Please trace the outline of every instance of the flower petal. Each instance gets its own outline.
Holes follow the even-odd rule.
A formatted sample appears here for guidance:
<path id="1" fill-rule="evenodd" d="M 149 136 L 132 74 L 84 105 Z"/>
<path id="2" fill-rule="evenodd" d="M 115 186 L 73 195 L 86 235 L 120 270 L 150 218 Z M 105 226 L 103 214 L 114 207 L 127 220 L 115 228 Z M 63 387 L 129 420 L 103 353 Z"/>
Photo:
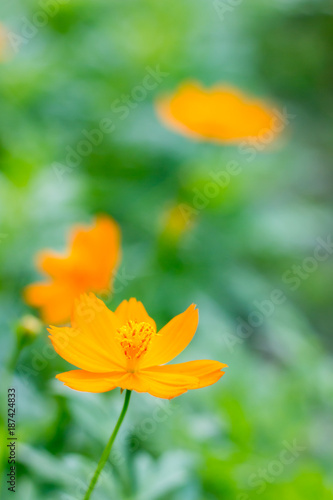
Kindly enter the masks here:
<path id="1" fill-rule="evenodd" d="M 182 352 L 192 339 L 197 328 L 199 317 L 195 304 L 192 304 L 186 311 L 176 316 L 159 331 L 152 341 L 151 345 L 142 360 L 140 365 L 140 369 L 163 364 L 168 362 Z"/>
<path id="2" fill-rule="evenodd" d="M 120 379 L 124 376 L 124 372 L 94 373 L 83 370 L 72 370 L 57 375 L 56 378 L 63 382 L 67 386 L 75 390 L 94 393 L 99 393 L 109 391 L 117 387 Z"/>
<path id="3" fill-rule="evenodd" d="M 24 300 L 30 305 L 41 309 L 40 313 L 43 320 L 46 324 L 59 324 L 64 323 L 68 320 L 75 295 L 74 291 L 65 283 L 61 282 L 53 282 L 51 283 L 37 283 L 27 286 L 24 291 Z"/>
<path id="4" fill-rule="evenodd" d="M 34 306 L 41 307 L 41 313 L 46 323 L 60 324 L 68 321 L 75 298 L 84 292 L 91 291 L 102 293 L 109 293 L 111 283 L 115 268 L 119 261 L 120 249 L 120 231 L 118 226 L 109 216 L 98 216 L 95 223 L 92 227 L 80 226 L 75 226 L 72 232 L 70 245 L 67 253 L 63 255 L 50 250 L 43 251 L 37 257 L 37 267 L 52 278 L 52 283 L 36 283 L 26 288 L 24 296 L 27 303 Z"/>
<path id="5" fill-rule="evenodd" d="M 200 83 L 188 81 L 184 83 L 171 95 L 163 96 L 159 98 L 156 104 L 156 109 L 159 116 L 164 123 L 173 130 L 197 140 L 203 140 L 226 143 L 230 143 L 259 136 L 263 131 L 268 129 L 274 138 L 283 123 L 263 101 L 248 96 L 238 89 L 222 85 L 217 85 L 210 88 L 204 88 Z"/>
<path id="6" fill-rule="evenodd" d="M 127 373 L 123 371 L 116 371 L 105 373 L 95 373 L 83 370 L 73 370 L 56 375 L 56 378 L 64 382 L 65 385 L 76 390 L 88 392 L 105 392 L 113 389 L 117 387 L 124 389 L 133 390 L 140 393 L 145 392 L 157 397 L 167 399 L 171 399 L 182 394 L 191 388 L 198 384 L 198 379 L 192 376 L 181 374 L 160 373 L 153 370 L 147 370 L 143 372 L 131 373 Z"/>
<path id="7" fill-rule="evenodd" d="M 68 259 L 62 255 L 52 250 L 43 250 L 37 254 L 37 268 L 47 274 L 51 277 L 55 279 L 62 279 L 67 278 L 68 270 Z"/>
<path id="8" fill-rule="evenodd" d="M 104 302 L 96 297 L 93 293 L 80 295 L 80 298 L 75 301 L 75 305 L 72 316 L 72 326 L 79 329 L 87 338 L 100 345 L 109 358 L 122 367 L 126 367 L 126 358 L 115 333 L 121 324 L 115 313 L 108 309 Z"/>
<path id="9" fill-rule="evenodd" d="M 64 359 L 70 363 L 82 369 L 97 373 L 104 373 L 113 370 L 120 370 L 120 366 L 107 356 L 107 352 L 103 351 L 100 345 L 88 338 L 78 329 L 67 327 L 52 327 L 48 329 L 51 341 L 56 352 Z"/>
<path id="10" fill-rule="evenodd" d="M 60 328 L 52 327 L 49 331 L 51 334 L 51 340 L 57 353 L 71 363 L 80 368 L 97 373 L 108 372 L 125 368 L 126 364 L 126 358 L 115 335 L 116 330 L 119 326 L 119 322 L 115 314 L 110 311 L 102 301 L 97 298 L 92 294 L 79 296 L 81 297 L 75 301 L 75 306 L 73 311 L 72 328 Z"/>
<path id="11" fill-rule="evenodd" d="M 137 392 L 146 392 L 156 397 L 167 399 L 171 399 L 182 394 L 199 382 L 198 379 L 194 377 L 182 374 L 177 374 L 161 373 L 149 370 L 145 370 L 134 373 L 128 373 L 119 383 L 122 388 L 136 391 Z"/>
<path id="12" fill-rule="evenodd" d="M 197 381 L 191 389 L 196 389 L 208 386 L 213 384 L 221 378 L 225 372 L 220 370 L 228 365 L 216 361 L 206 360 L 198 360 L 196 361 L 191 361 L 182 363 L 153 367 L 145 371 L 161 374 L 174 374 L 180 376 L 184 375 L 195 377 Z"/>
<path id="13" fill-rule="evenodd" d="M 119 227 L 114 220 L 109 217 L 104 215 L 100 215 L 96 219 L 95 227 L 77 227 L 72 233 L 72 244 L 69 258 L 73 261 L 73 266 L 81 270 L 80 274 L 85 273 L 89 287 L 85 290 L 103 291 L 103 289 L 109 289 L 112 272 L 113 272 L 119 261 L 120 255 L 120 232 Z"/>
<path id="14" fill-rule="evenodd" d="M 50 276 L 55 279 L 68 281 L 75 287 L 84 291 L 91 290 L 99 291 L 109 287 L 112 273 L 118 262 L 120 253 L 120 231 L 118 225 L 110 217 L 104 216 L 100 216 L 96 218 L 96 224 L 93 227 L 80 225 L 74 226 L 71 232 L 69 251 L 67 255 L 63 255 L 50 250 L 46 250 L 39 253 L 37 257 L 37 267 Z"/>
<path id="15" fill-rule="evenodd" d="M 141 302 L 136 300 L 135 298 L 131 298 L 129 301 L 125 300 L 117 307 L 115 313 L 123 325 L 130 320 L 138 322 L 146 322 L 152 325 L 156 329 L 156 324 L 154 320 L 149 316 L 145 308 Z"/>

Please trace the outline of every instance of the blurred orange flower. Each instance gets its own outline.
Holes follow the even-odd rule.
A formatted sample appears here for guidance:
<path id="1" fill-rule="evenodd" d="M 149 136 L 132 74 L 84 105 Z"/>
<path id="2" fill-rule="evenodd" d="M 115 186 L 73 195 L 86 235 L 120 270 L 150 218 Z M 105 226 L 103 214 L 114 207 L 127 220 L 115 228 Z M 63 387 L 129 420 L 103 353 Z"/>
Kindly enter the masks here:
<path id="1" fill-rule="evenodd" d="M 112 277 L 120 258 L 120 231 L 116 222 L 106 215 L 97 216 L 94 227 L 76 226 L 72 229 L 68 253 L 64 256 L 51 251 L 42 251 L 37 258 L 37 267 L 50 277 L 49 281 L 31 284 L 25 288 L 24 297 L 29 305 L 40 308 L 43 322 L 58 324 L 68 322 L 75 298 L 84 292 L 91 291 L 102 293 L 109 291 Z"/>
<path id="2" fill-rule="evenodd" d="M 273 135 L 281 129 L 280 117 L 273 113 L 262 101 L 250 98 L 237 89 L 221 85 L 216 85 L 209 89 L 203 88 L 199 83 L 190 81 L 182 84 L 173 95 L 169 95 L 159 98 L 157 102 L 157 112 L 162 121 L 172 129 L 193 139 L 229 143 L 246 139 L 256 138 L 262 133 L 270 131 Z"/>
<path id="3" fill-rule="evenodd" d="M 164 365 L 181 353 L 194 336 L 198 323 L 198 311 L 193 303 L 184 313 L 175 317 L 157 333 L 155 321 L 148 315 L 142 303 L 133 298 L 128 301 L 124 300 L 114 312 L 110 311 L 101 300 L 97 299 L 93 294 L 85 294 L 75 301 L 72 317 L 72 327 L 50 327 L 50 338 L 57 353 L 66 360 L 81 369 L 61 373 L 56 377 L 72 389 L 89 392 L 106 392 L 118 387 L 139 392 L 146 392 L 156 397 L 170 399 L 179 395 L 190 389 L 196 389 L 210 385 L 218 381 L 224 373 L 220 370 L 228 365 L 216 361 L 202 360 L 169 365 Z"/>

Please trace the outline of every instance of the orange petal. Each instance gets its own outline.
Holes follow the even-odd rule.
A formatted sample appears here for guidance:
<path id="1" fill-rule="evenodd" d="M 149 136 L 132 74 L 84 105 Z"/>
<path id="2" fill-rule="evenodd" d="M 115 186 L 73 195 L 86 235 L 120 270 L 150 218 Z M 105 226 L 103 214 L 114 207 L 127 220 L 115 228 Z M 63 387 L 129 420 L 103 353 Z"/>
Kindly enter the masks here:
<path id="1" fill-rule="evenodd" d="M 68 269 L 68 258 L 58 253 L 51 250 L 45 250 L 38 253 L 36 261 L 37 261 L 37 268 L 49 275 L 51 277 L 57 279 L 63 279 L 65 276 L 67 279 Z"/>
<path id="2" fill-rule="evenodd" d="M 120 232 L 119 227 L 113 219 L 105 215 L 101 215 L 96 218 L 96 223 L 94 227 L 88 229 L 84 228 L 75 229 L 72 233 L 72 246 L 70 258 L 74 261 L 79 268 L 84 269 L 90 280 L 89 284 L 90 290 L 101 291 L 110 287 L 110 282 L 113 273 L 120 259 Z"/>
<path id="3" fill-rule="evenodd" d="M 67 283 L 59 282 L 53 282 L 49 283 L 36 283 L 26 287 L 23 293 L 26 303 L 34 307 L 40 308 L 41 317 L 46 324 L 60 324 L 68 321 L 75 296 L 75 291 L 68 286 Z"/>
<path id="4" fill-rule="evenodd" d="M 148 370 L 144 372 L 130 373 L 126 373 L 123 371 L 117 371 L 105 373 L 94 373 L 83 370 L 74 370 L 58 374 L 56 378 L 64 382 L 65 385 L 76 390 L 88 392 L 105 392 L 113 389 L 117 387 L 124 389 L 133 390 L 140 393 L 145 392 L 160 398 L 171 399 L 184 393 L 198 383 L 198 379 L 191 376 L 180 374 L 158 373 Z"/>
<path id="5" fill-rule="evenodd" d="M 83 295 L 75 301 L 75 306 L 73 311 L 72 328 L 59 328 L 53 327 L 48 331 L 52 334 L 51 339 L 55 349 L 64 359 L 77 366 L 88 371 L 100 373 L 123 369 L 126 365 L 126 358 L 115 335 L 116 330 L 120 326 L 116 315 L 110 311 L 102 301 L 96 298 L 92 293 L 88 295 Z"/>
<path id="6" fill-rule="evenodd" d="M 122 326 L 118 318 L 115 313 L 108 309 L 104 302 L 96 297 L 93 293 L 80 295 L 80 298 L 75 301 L 75 305 L 72 316 L 72 326 L 79 329 L 86 338 L 101 345 L 103 349 L 113 361 L 123 367 L 126 365 L 126 359 L 124 353 L 116 336 L 117 329 Z"/>
<path id="7" fill-rule="evenodd" d="M 137 392 L 145 392 L 157 397 L 167 399 L 171 399 L 182 394 L 195 385 L 199 381 L 194 377 L 182 374 L 178 374 L 160 373 L 148 370 L 145 370 L 134 373 L 129 373 L 119 381 L 119 386 L 124 389 L 133 390 Z"/>
<path id="8" fill-rule="evenodd" d="M 120 365 L 114 362 L 112 358 L 108 355 L 109 353 L 103 349 L 101 345 L 88 338 L 78 329 L 67 327 L 52 327 L 48 329 L 51 341 L 56 352 L 64 359 L 70 363 L 82 369 L 97 373 L 103 373 L 111 371 L 116 371 L 121 369 Z"/>
<path id="9" fill-rule="evenodd" d="M 211 88 L 206 89 L 196 82 L 186 82 L 179 87 L 173 95 L 160 98 L 157 102 L 157 112 L 167 126 L 183 134 L 198 140 L 208 140 L 222 142 L 231 142 L 260 137 L 264 133 L 271 133 L 272 139 L 281 128 L 280 120 L 262 101 L 248 97 L 238 89 L 222 85 L 217 85 Z"/>
<path id="10" fill-rule="evenodd" d="M 43 251 L 38 255 L 37 266 L 43 271 L 55 279 L 68 281 L 74 287 L 82 291 L 104 291 L 109 288 L 112 275 L 118 263 L 120 256 L 120 231 L 118 225 L 110 217 L 104 216 L 100 216 L 96 218 L 95 226 L 90 227 L 79 225 L 74 227 L 71 232 L 71 241 L 69 247 L 69 251 L 67 255 L 63 255 L 50 251 Z"/>
<path id="11" fill-rule="evenodd" d="M 56 375 L 56 378 L 63 382 L 67 386 L 75 390 L 94 393 L 99 393 L 109 391 L 119 386 L 119 381 L 124 376 L 124 372 L 94 373 L 83 370 L 73 370 Z"/>
<path id="12" fill-rule="evenodd" d="M 151 345 L 140 363 L 140 369 L 163 364 L 170 361 L 183 351 L 192 339 L 197 328 L 199 317 L 196 307 L 193 303 L 186 311 L 175 317 L 161 329 L 152 341 Z"/>
<path id="13" fill-rule="evenodd" d="M 145 308 L 141 302 L 136 300 L 135 298 L 131 298 L 129 301 L 125 300 L 118 306 L 115 312 L 121 323 L 124 324 L 131 320 L 137 322 L 146 322 L 153 326 L 156 331 L 156 324 L 154 320 L 149 316 L 145 309 Z"/>
<path id="14" fill-rule="evenodd" d="M 225 372 L 221 372 L 222 368 L 227 367 L 227 365 L 217 361 L 205 360 L 196 360 L 198 361 L 193 361 L 169 365 L 159 366 L 150 368 L 149 371 L 153 373 L 164 374 L 174 374 L 179 376 L 184 375 L 195 377 L 197 381 L 191 389 L 197 389 L 211 385 L 219 380 Z"/>

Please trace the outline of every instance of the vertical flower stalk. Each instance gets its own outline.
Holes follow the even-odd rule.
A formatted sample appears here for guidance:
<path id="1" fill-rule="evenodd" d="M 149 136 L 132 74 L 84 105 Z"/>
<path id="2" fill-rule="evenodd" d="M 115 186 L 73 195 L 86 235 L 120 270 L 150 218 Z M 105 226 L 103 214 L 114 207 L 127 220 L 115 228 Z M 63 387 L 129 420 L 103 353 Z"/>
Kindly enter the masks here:
<path id="1" fill-rule="evenodd" d="M 124 404 L 120 415 L 115 427 L 109 440 L 106 446 L 100 459 L 95 472 L 92 478 L 87 491 L 85 495 L 83 500 L 89 500 L 92 492 L 96 484 L 100 474 L 104 467 L 110 454 L 111 448 L 126 414 L 128 407 L 131 395 L 131 391 L 126 389 Z"/>

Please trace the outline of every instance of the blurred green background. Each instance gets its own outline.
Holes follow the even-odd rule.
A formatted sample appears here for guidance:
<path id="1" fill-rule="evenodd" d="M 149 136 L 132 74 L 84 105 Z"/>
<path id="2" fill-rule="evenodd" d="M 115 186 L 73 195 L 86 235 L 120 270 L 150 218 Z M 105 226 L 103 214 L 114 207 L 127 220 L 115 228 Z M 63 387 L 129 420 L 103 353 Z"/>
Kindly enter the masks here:
<path id="1" fill-rule="evenodd" d="M 332 229 L 333 10 L 331 1 L 281 0 L 223 1 L 93 0 L 3 0 L 0 10 L 7 46 L 0 49 L 0 300 L 0 346 L 4 397 L 10 383 L 17 391 L 17 498 L 27 500 L 64 500 L 81 499 L 124 401 L 118 390 L 104 394 L 79 393 L 66 388 L 53 377 L 70 366 L 52 350 L 45 330 L 21 353 L 12 382 L 6 369 L 15 347 L 15 326 L 20 317 L 32 311 L 22 302 L 22 288 L 39 277 L 34 267 L 34 254 L 42 248 L 64 249 L 69 228 L 76 222 L 90 222 L 95 213 L 108 213 L 120 223 L 123 236 L 123 258 L 114 295 L 107 300 L 111 309 L 132 295 L 141 300 L 160 327 L 194 301 L 200 309 L 200 322 L 196 336 L 178 361 L 211 357 L 230 365 L 224 377 L 212 387 L 188 393 L 169 402 L 135 393 L 110 461 L 92 498 L 131 500 L 276 500 L 333 499 L 333 419 L 332 296 L 333 278 L 332 251 L 328 245 L 324 260 L 312 261 L 319 238 L 329 242 Z M 286 110 L 290 118 L 277 142 L 250 156 L 238 147 L 193 142 L 164 128 L 154 112 L 154 101 L 160 93 L 174 90 L 184 79 L 196 79 L 208 85 L 220 82 L 235 85 L 251 95 L 270 100 L 276 109 Z M 223 173 L 229 161 L 236 161 L 241 173 L 196 208 L 195 194 L 205 192 L 213 174 Z M 112 120 L 112 130 L 71 164 L 68 157 L 104 119 Z M 182 218 L 182 204 L 195 208 L 188 225 Z M 272 306 L 271 293 L 276 289 L 282 290 L 284 302 Z M 154 88 L 143 87 L 147 73 L 157 72 Z M 2 498 L 12 498 L 2 474 Z M 257 325 L 243 333 L 251 318 Z M 2 459 L 8 452 L 2 445 Z"/>

